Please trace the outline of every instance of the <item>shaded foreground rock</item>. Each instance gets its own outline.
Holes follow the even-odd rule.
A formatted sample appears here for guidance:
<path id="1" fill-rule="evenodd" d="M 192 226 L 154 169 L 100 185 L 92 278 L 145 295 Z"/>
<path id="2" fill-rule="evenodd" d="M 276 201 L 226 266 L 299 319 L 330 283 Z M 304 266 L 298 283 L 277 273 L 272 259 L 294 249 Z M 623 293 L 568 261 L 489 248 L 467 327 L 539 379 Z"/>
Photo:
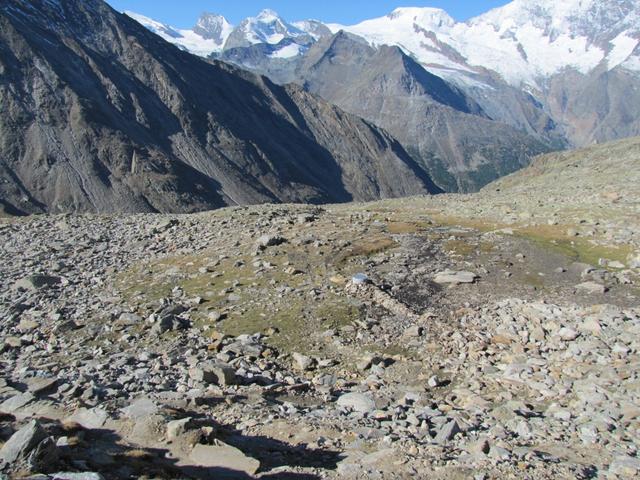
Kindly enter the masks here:
<path id="1" fill-rule="evenodd" d="M 39 471 L 51 468 L 51 464 L 57 457 L 57 453 L 55 444 L 36 420 L 32 420 L 20 430 L 13 434 L 0 450 L 0 464 L 4 464 L 10 469 L 17 472 L 22 471 Z"/>

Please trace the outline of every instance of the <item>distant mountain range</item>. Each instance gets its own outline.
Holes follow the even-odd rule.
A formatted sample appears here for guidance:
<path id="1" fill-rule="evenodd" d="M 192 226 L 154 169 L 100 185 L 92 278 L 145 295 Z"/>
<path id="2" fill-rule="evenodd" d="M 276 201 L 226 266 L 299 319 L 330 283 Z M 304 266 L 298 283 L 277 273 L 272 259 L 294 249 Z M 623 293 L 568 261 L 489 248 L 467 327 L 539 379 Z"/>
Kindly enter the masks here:
<path id="1" fill-rule="evenodd" d="M 117 13 L 101 0 L 4 0 L 0 6 L 0 210 L 10 214 L 77 212 L 189 212 L 226 206 L 273 202 L 319 203 L 364 200 L 438 192 L 429 177 L 393 137 L 377 127 L 326 102 L 294 85 L 282 86 L 228 64 L 205 60 L 178 50 L 125 15 Z M 222 21 L 220 31 L 212 28 L 216 20 L 198 22 L 214 42 L 229 31 Z M 183 35 L 170 29 L 163 29 L 164 35 Z"/>
<path id="2" fill-rule="evenodd" d="M 526 85 L 532 88 L 542 88 L 544 80 L 569 68 L 585 75 L 600 67 L 610 70 L 620 67 L 640 73 L 640 6 L 636 0 L 515 0 L 506 6 L 492 10 L 466 22 L 457 22 L 443 10 L 431 8 L 398 8 L 387 16 L 365 21 L 356 25 L 325 24 L 311 20 L 289 23 L 270 10 L 264 10 L 255 17 L 247 18 L 234 28 L 223 16 L 205 13 L 192 30 L 177 30 L 132 12 L 125 12 L 170 42 L 205 56 L 225 50 L 263 43 L 278 45 L 284 40 L 306 43 L 342 30 L 363 37 L 373 45 L 397 45 L 423 65 L 449 79 L 472 84 L 488 72 L 496 73 L 508 84 L 518 87 Z M 189 44 L 197 39 L 200 43 L 196 49 Z"/>
<path id="3" fill-rule="evenodd" d="M 206 34 L 196 28 L 171 35 L 172 29 L 132 13 L 127 13 L 177 46 L 204 56 L 221 59 L 266 76 L 279 83 L 294 82 L 353 113 L 364 117 L 394 134 L 444 190 L 475 190 L 494 178 L 525 165 L 532 154 L 555 149 L 577 147 L 640 134 L 640 50 L 640 3 L 634 0 L 517 0 L 466 22 L 456 22 L 443 10 L 428 8 L 399 8 L 386 16 L 350 26 L 309 21 L 289 23 L 269 9 L 231 29 L 223 17 L 207 14 L 202 18 L 216 18 L 210 23 L 212 32 L 226 32 L 208 45 Z M 459 99 L 455 105 L 441 98 L 447 90 Z M 427 89 L 418 79 L 436 78 Z M 198 49 L 188 46 L 198 37 Z"/>
<path id="4" fill-rule="evenodd" d="M 269 202 L 339 202 L 451 191 L 475 191 L 494 179 L 526 166 L 535 154 L 640 134 L 640 52 L 637 2 L 621 0 L 517 1 L 465 23 L 456 23 L 440 9 L 398 9 L 388 16 L 352 26 L 328 25 L 315 21 L 289 23 L 267 10 L 235 27 L 218 15 L 204 14 L 192 29 L 180 30 L 131 13 L 119 14 L 101 0 L 5 0 L 0 6 L 0 210 L 13 214 L 52 212 L 187 212 L 227 206 Z"/>

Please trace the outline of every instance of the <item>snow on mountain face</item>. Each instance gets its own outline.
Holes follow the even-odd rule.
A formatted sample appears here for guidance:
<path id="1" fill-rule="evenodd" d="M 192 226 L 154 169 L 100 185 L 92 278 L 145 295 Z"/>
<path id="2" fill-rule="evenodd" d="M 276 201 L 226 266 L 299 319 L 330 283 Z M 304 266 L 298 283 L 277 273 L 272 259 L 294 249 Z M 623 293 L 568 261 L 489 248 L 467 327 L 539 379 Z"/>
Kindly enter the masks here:
<path id="1" fill-rule="evenodd" d="M 291 24 L 295 27 L 311 36 L 315 41 L 319 40 L 324 37 L 331 36 L 332 34 L 331 30 L 323 23 L 319 21 L 315 20 L 303 20 L 305 21 L 294 22 Z"/>
<path id="2" fill-rule="evenodd" d="M 635 0 L 515 0 L 505 6 L 492 10 L 465 23 L 458 23 L 442 9 L 413 7 L 396 9 L 387 16 L 370 20 L 351 26 L 310 21 L 288 23 L 272 10 L 264 10 L 254 17 L 247 18 L 235 29 L 220 15 L 204 14 L 192 30 L 179 30 L 134 13 L 128 14 L 167 40 L 198 55 L 207 56 L 214 52 L 260 44 L 278 45 L 282 42 L 282 50 L 275 58 L 293 58 L 304 53 L 311 44 L 323 37 L 342 30 L 364 37 L 373 45 L 397 45 L 433 72 L 459 84 L 475 83 L 474 73 L 490 70 L 496 72 L 511 85 L 539 87 L 541 81 L 569 67 L 586 74 L 601 65 L 611 69 L 618 67 L 640 72 L 637 50 L 640 43 L 640 2 Z M 284 39 L 293 40 L 296 47 Z"/>
<path id="3" fill-rule="evenodd" d="M 148 29 L 166 39 L 166 37 L 173 38 L 180 38 L 181 34 L 176 30 L 169 26 L 156 21 L 148 17 L 129 11 L 123 12 L 128 16 L 144 26 Z"/>
<path id="4" fill-rule="evenodd" d="M 296 57 L 304 53 L 307 50 L 304 47 L 295 43 L 291 43 L 291 44 L 284 46 L 270 54 L 269 58 L 275 59 L 277 58 L 284 59 L 288 59 Z"/>
<path id="5" fill-rule="evenodd" d="M 177 29 L 144 16 L 127 10 L 125 14 L 138 22 L 167 41 L 174 44 L 183 49 L 197 55 L 206 57 L 212 53 L 221 51 L 225 43 L 233 28 L 225 18 L 219 15 L 205 14 L 200 18 L 197 24 L 192 30 L 184 29 Z"/>
<path id="6" fill-rule="evenodd" d="M 344 30 L 364 37 L 375 45 L 387 44 L 400 46 L 426 66 L 444 71 L 448 70 L 465 74 L 480 68 L 492 69 L 513 85 L 526 84 L 536 86 L 539 79 L 548 77 L 568 67 L 587 73 L 605 61 L 610 69 L 620 65 L 634 70 L 638 62 L 627 60 L 640 41 L 640 3 L 634 0 L 516 0 L 502 8 L 498 8 L 464 23 L 456 23 L 445 11 L 429 8 L 400 8 L 385 17 L 366 21 L 354 26 L 329 25 L 332 31 Z"/>
<path id="7" fill-rule="evenodd" d="M 433 32 L 449 32 L 456 27 L 456 23 L 444 10 L 429 8 L 398 8 L 388 15 L 380 18 L 365 21 L 355 26 L 345 26 L 337 24 L 327 25 L 336 34 L 340 29 L 368 39 L 373 45 L 397 45 L 408 53 L 413 55 L 422 63 L 427 65 L 434 64 L 448 68 L 472 71 L 468 66 L 464 65 L 463 59 L 450 58 L 446 53 L 441 52 L 436 37 Z"/>

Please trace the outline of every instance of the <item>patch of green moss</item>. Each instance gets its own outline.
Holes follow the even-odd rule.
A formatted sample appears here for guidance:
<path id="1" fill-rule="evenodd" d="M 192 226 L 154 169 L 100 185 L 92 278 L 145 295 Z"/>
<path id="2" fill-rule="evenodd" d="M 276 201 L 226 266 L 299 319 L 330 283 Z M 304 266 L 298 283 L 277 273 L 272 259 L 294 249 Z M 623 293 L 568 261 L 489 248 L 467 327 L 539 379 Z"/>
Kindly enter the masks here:
<path id="1" fill-rule="evenodd" d="M 212 265 L 214 259 L 205 254 L 198 256 L 179 256 L 163 259 L 151 264 L 138 265 L 120 274 L 116 283 L 127 300 L 134 304 L 154 302 L 171 295 L 172 288 L 180 286 L 188 299 L 198 297 L 202 299 L 200 304 L 192 309 L 191 316 L 197 327 L 209 326 L 222 333 L 232 335 L 264 333 L 272 327 L 279 331 L 271 337 L 270 342 L 279 349 L 287 351 L 309 351 L 318 339 L 313 334 L 352 323 L 361 317 L 358 303 L 323 288 L 322 298 L 310 293 L 328 281 L 327 276 L 330 269 L 324 257 L 290 245 L 264 254 L 261 259 L 275 265 L 257 274 L 252 264 L 253 258 L 248 255 L 237 256 L 232 259 L 224 259 L 207 271 L 202 268 Z M 210 311 L 217 311 L 226 315 L 223 320 L 215 324 L 207 317 Z M 376 250 L 384 244 L 377 242 L 361 245 L 356 252 L 362 253 L 369 249 Z M 284 272 L 286 263 L 304 272 L 294 275 Z M 277 287 L 289 287 L 285 293 L 280 293 Z M 175 271 L 178 275 L 166 275 Z"/>
<path id="2" fill-rule="evenodd" d="M 528 274 L 524 274 L 522 278 L 522 282 L 528 285 L 530 285 L 540 289 L 544 287 L 545 285 L 543 277 L 539 275 L 531 273 L 526 273 Z"/>
<path id="3" fill-rule="evenodd" d="M 601 258 L 625 263 L 629 255 L 634 249 L 628 245 L 600 245 L 583 238 L 569 238 L 559 232 L 558 226 L 554 228 L 541 226 L 543 227 L 529 227 L 516 230 L 516 235 L 522 238 L 531 240 L 544 247 L 560 253 L 575 261 L 581 262 L 596 266 Z"/>

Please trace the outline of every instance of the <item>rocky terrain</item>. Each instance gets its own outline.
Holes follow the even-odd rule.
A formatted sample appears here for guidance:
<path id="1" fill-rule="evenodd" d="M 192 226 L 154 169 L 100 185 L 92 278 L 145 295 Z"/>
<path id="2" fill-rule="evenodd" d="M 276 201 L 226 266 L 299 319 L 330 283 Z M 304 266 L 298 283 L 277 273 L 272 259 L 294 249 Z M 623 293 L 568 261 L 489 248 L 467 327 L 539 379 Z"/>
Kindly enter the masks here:
<path id="1" fill-rule="evenodd" d="M 578 152 L 540 157 L 528 169 L 493 184 L 479 194 L 430 196 L 347 205 L 270 205 L 232 208 L 190 215 L 61 215 L 3 219 L 0 224 L 0 349 L 0 459 L 3 478 L 66 479 L 187 478 L 433 478 L 438 479 L 549 478 L 634 478 L 640 476 L 640 392 L 638 374 L 640 340 L 640 139 L 633 139 Z"/>
<path id="2" fill-rule="evenodd" d="M 126 212 L 194 212 L 232 205 L 287 202 L 319 203 L 371 200 L 438 191 L 429 178 L 393 137 L 369 123 L 327 103 L 295 86 L 280 87 L 265 79 L 220 62 L 210 62 L 181 51 L 100 0 L 11 0 L 0 3 L 0 109 L 3 121 L 0 125 L 0 208 L 11 214 L 84 212 L 103 213 Z"/>

